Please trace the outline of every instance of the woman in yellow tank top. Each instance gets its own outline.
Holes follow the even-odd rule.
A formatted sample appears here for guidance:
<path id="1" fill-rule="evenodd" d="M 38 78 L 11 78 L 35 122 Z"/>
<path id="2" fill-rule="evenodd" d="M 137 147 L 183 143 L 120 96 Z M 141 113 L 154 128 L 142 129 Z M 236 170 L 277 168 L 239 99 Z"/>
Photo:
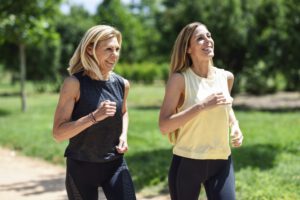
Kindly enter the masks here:
<path id="1" fill-rule="evenodd" d="M 232 73 L 213 66 L 212 59 L 214 55 L 214 42 L 210 33 L 205 25 L 198 22 L 194 22 L 189 24 L 182 29 L 177 38 L 174 45 L 171 60 L 169 79 L 166 88 L 164 100 L 160 112 L 159 125 L 160 129 L 163 134 L 168 134 L 174 146 L 173 151 L 173 158 L 169 172 L 169 189 L 172 200 L 198 200 L 202 183 L 204 185 L 208 199 L 218 199 L 235 200 L 235 187 L 234 174 L 229 141 L 231 136 L 231 143 L 232 147 L 237 147 L 242 146 L 243 136 L 231 105 L 233 100 L 230 95 L 234 77 Z"/>

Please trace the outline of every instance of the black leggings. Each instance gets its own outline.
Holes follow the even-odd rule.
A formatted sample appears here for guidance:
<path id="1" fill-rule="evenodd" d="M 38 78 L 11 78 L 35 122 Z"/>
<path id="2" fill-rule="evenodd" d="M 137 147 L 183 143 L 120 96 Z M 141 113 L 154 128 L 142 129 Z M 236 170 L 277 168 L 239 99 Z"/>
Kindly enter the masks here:
<path id="1" fill-rule="evenodd" d="M 206 193 L 208 200 L 235 200 L 235 186 L 233 165 L 232 163 L 231 156 L 226 160 L 198 160 L 186 158 L 175 155 L 173 155 L 173 160 L 169 172 L 169 187 L 171 198 L 173 200 L 198 200 L 200 193 L 201 183 L 205 186 Z"/>
<path id="2" fill-rule="evenodd" d="M 75 160 L 68 158 L 67 159 L 66 188 L 69 200 L 98 200 L 98 187 L 102 187 L 107 200 L 136 200 L 134 188 L 132 180 L 126 163 L 123 157 L 121 158 L 110 162 L 104 163 L 94 163 Z"/>

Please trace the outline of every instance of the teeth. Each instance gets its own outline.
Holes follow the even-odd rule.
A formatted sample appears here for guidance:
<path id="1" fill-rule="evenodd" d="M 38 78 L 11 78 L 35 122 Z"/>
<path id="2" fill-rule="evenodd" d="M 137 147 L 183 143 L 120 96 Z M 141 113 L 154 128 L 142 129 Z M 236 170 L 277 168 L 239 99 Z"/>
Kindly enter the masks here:
<path id="1" fill-rule="evenodd" d="M 205 48 L 202 50 L 207 51 L 211 51 L 213 49 L 211 48 Z"/>

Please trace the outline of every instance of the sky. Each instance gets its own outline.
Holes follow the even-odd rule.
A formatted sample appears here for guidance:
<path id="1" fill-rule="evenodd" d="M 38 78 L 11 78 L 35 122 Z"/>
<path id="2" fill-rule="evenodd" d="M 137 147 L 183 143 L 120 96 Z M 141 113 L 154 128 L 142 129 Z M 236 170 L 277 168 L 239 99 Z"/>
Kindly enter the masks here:
<path id="1" fill-rule="evenodd" d="M 70 9 L 69 8 L 68 4 L 74 5 L 80 5 L 82 6 L 92 14 L 95 14 L 97 7 L 103 0 L 68 0 L 67 3 L 62 4 L 61 9 L 64 13 L 68 13 Z M 122 2 L 127 3 L 131 0 L 122 0 Z"/>

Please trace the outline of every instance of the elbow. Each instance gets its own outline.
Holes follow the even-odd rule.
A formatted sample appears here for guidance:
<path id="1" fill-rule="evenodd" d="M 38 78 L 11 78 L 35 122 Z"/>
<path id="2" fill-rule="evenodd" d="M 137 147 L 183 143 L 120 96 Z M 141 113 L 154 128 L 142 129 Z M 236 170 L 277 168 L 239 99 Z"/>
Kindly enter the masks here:
<path id="1" fill-rule="evenodd" d="M 163 135 L 167 135 L 165 134 L 169 133 L 169 130 L 165 123 L 164 123 L 160 121 L 159 123 L 159 127 L 160 131 L 162 134 Z"/>
<path id="2" fill-rule="evenodd" d="M 57 131 L 53 129 L 52 134 L 53 137 L 56 142 L 62 142 L 64 140 Z"/>

